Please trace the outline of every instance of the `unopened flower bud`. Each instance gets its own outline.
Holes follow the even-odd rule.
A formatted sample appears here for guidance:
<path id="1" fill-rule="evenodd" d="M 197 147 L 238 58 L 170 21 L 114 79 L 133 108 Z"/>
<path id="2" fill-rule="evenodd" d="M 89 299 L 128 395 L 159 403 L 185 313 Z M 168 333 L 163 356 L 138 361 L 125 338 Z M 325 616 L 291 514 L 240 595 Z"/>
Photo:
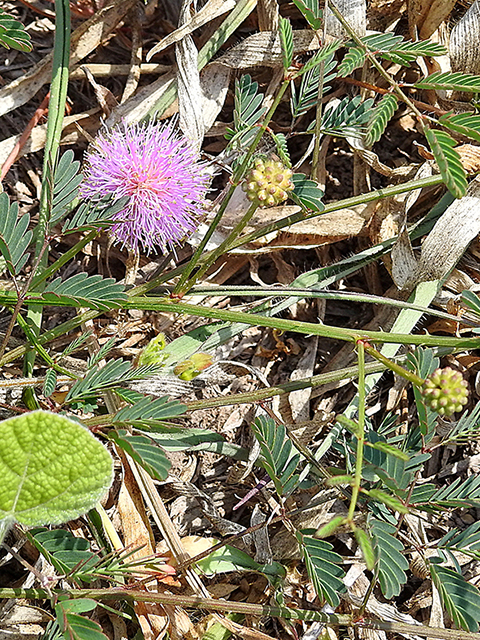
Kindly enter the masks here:
<path id="1" fill-rule="evenodd" d="M 272 160 L 265 161 L 257 159 L 253 167 L 247 175 L 246 180 L 242 188 L 246 193 L 249 200 L 261 207 L 277 205 L 286 200 L 289 191 L 293 190 L 294 186 L 291 179 L 293 174 L 292 170 L 286 167 L 280 162 Z"/>
<path id="2" fill-rule="evenodd" d="M 425 381 L 422 388 L 422 394 L 428 406 L 441 415 L 449 416 L 461 410 L 468 400 L 468 386 L 461 373 L 449 367 L 436 369 Z"/>

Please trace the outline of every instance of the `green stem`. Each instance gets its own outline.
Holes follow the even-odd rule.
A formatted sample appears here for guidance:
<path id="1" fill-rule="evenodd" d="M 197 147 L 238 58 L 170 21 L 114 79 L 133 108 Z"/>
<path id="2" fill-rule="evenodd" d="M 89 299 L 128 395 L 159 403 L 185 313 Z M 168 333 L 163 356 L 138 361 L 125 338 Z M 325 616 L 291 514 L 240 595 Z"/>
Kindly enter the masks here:
<path id="1" fill-rule="evenodd" d="M 216 215 L 203 239 L 188 264 L 185 268 L 177 285 L 175 288 L 174 295 L 184 295 L 187 290 L 186 288 L 187 280 L 190 287 L 197 279 L 197 275 L 190 277 L 197 266 L 204 253 L 204 249 L 217 227 L 236 188 L 240 183 L 243 178 L 245 173 L 249 166 L 254 153 L 272 118 L 289 84 L 289 80 L 285 80 L 282 84 L 273 103 L 272 104 L 250 147 L 241 164 L 235 172 L 231 180 L 231 186 Z M 227 239 L 229 243 L 236 239 L 231 233 Z"/>
<path id="2" fill-rule="evenodd" d="M 383 364 L 389 369 L 419 388 L 423 386 L 425 380 L 420 377 L 413 372 L 406 369 L 388 358 L 370 345 L 364 343 L 364 349 L 366 353 L 370 355 Z"/>
<path id="3" fill-rule="evenodd" d="M 202 265 L 192 278 L 185 283 L 184 288 L 185 291 L 189 291 L 193 286 L 196 280 L 202 277 L 210 267 L 223 254 L 229 249 L 234 239 L 236 239 L 247 225 L 259 207 L 256 203 L 252 203 L 243 217 L 240 221 L 234 228 L 227 238 L 214 250 L 207 256 Z"/>
<path id="4" fill-rule="evenodd" d="M 352 494 L 347 518 L 349 522 L 353 524 L 354 516 L 361 485 L 363 466 L 363 461 L 365 438 L 365 401 L 366 397 L 365 384 L 365 353 L 364 342 L 361 340 L 357 342 L 358 354 L 358 373 L 359 377 L 358 400 L 358 423 L 356 456 L 354 481 L 352 487 Z"/>
<path id="5" fill-rule="evenodd" d="M 35 231 L 36 235 L 36 241 L 34 261 L 41 256 L 37 269 L 37 275 L 43 271 L 48 263 L 48 249 L 41 255 L 47 235 L 52 206 L 54 177 L 63 122 L 68 85 L 70 42 L 70 8 L 68 0 L 55 0 L 55 12 L 56 16 L 53 64 L 46 138 L 38 225 Z M 35 335 L 39 337 L 42 320 L 42 307 L 33 307 L 28 310 L 27 321 Z M 35 359 L 35 350 L 26 353 L 24 364 L 24 374 L 28 377 L 32 376 Z M 33 389 L 26 389 L 23 395 L 24 401 L 28 408 L 34 409 L 40 407 Z"/>

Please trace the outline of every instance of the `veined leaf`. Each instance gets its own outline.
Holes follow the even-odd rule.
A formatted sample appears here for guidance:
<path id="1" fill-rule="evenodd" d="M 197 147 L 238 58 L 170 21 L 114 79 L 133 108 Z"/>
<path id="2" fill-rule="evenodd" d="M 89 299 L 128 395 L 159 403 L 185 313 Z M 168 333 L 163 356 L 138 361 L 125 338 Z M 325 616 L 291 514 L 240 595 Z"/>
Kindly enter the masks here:
<path id="1" fill-rule="evenodd" d="M 448 72 L 443 73 L 439 72 L 435 72 L 424 79 L 415 83 L 414 87 L 421 89 L 450 90 L 464 92 L 471 92 L 475 93 L 480 92 L 480 76 L 471 74 L 454 73 Z"/>
<path id="2" fill-rule="evenodd" d="M 161 425 L 166 425 L 167 421 L 173 418 L 183 414 L 187 411 L 187 407 L 175 400 L 170 402 L 168 397 L 164 397 L 153 399 L 148 396 L 144 396 L 141 400 L 130 406 L 125 407 L 116 413 L 114 418 L 111 424 L 118 425 L 132 425 L 138 427 L 147 427 L 152 424 Z"/>
<path id="3" fill-rule="evenodd" d="M 277 492 L 279 496 L 286 495 L 292 491 L 298 482 L 298 474 L 295 473 L 300 460 L 300 456 L 296 451 L 287 436 L 285 426 L 282 424 L 277 425 L 271 417 L 259 416 L 252 425 L 252 430 L 259 443 L 264 460 L 264 465 L 268 474 L 273 481 Z"/>
<path id="4" fill-rule="evenodd" d="M 247 74 L 235 81 L 235 96 L 234 125 L 233 129 L 228 128 L 225 136 L 231 146 L 235 142 L 239 148 L 246 146 L 250 143 L 255 134 L 253 128 L 259 121 L 265 112 L 265 108 L 261 106 L 264 96 L 262 93 L 258 93 L 258 83 L 252 80 L 251 75 Z"/>
<path id="5" fill-rule="evenodd" d="M 293 57 L 293 32 L 290 20 L 284 18 L 280 16 L 279 25 L 279 31 L 280 39 L 282 50 L 282 58 L 284 69 L 287 70 L 291 65 Z"/>
<path id="6" fill-rule="evenodd" d="M 21 23 L 12 18 L 7 14 L 0 10 L 0 44 L 8 49 L 11 48 L 27 52 L 32 51 L 32 46 L 30 36 Z"/>
<path id="7" fill-rule="evenodd" d="M 386 94 L 380 101 L 371 114 L 371 118 L 367 126 L 367 132 L 365 138 L 365 143 L 369 146 L 380 140 L 390 120 L 393 116 L 398 106 L 398 100 L 396 96 L 392 94 Z"/>
<path id="8" fill-rule="evenodd" d="M 0 194 L 0 252 L 2 257 L 0 259 L 0 274 L 7 268 L 11 275 L 15 275 L 19 273 L 25 264 L 29 256 L 27 252 L 29 246 L 32 240 L 32 231 L 27 230 L 31 219 L 28 213 L 18 218 L 18 206 L 17 202 L 10 205 L 9 196 L 4 192 Z"/>
<path id="9" fill-rule="evenodd" d="M 304 209 L 307 209 L 317 211 L 321 211 L 325 208 L 321 200 L 324 194 L 322 190 L 318 187 L 316 182 L 307 178 L 304 174 L 294 174 L 292 178 L 294 185 L 294 190 L 289 192 L 289 196 L 293 201 Z"/>
<path id="10" fill-rule="evenodd" d="M 63 636 L 64 640 L 109 640 L 103 633 L 99 624 L 88 618 L 79 615 L 75 612 L 85 612 L 93 610 L 96 606 L 96 601 L 83 598 L 74 600 L 62 600 L 55 605 L 55 610 L 57 621 Z"/>
<path id="11" fill-rule="evenodd" d="M 85 272 L 80 272 L 64 281 L 59 277 L 46 285 L 44 291 L 40 294 L 29 294 L 29 298 L 38 295 L 43 300 L 55 306 L 83 306 L 104 311 L 110 309 L 119 308 L 126 297 L 123 284 L 118 283 L 112 278 L 103 278 L 99 275 L 88 276 Z"/>
<path id="12" fill-rule="evenodd" d="M 338 594 L 345 591 L 345 586 L 342 580 L 345 574 L 340 565 L 343 559 L 338 554 L 332 551 L 332 545 L 325 541 L 316 539 L 298 532 L 296 535 L 302 551 L 307 571 L 310 578 L 319 597 L 324 599 L 334 608 L 338 606 L 340 601 Z"/>
<path id="13" fill-rule="evenodd" d="M 477 588 L 465 580 L 463 576 L 455 571 L 438 565 L 430 560 L 429 565 L 432 579 L 439 592 L 440 597 L 445 608 L 453 621 L 458 627 L 471 632 L 477 632 L 480 619 L 480 594 Z"/>
<path id="14" fill-rule="evenodd" d="M 456 142 L 447 133 L 437 130 L 433 130 L 425 126 L 425 135 L 432 151 L 445 184 L 454 197 L 460 198 L 464 196 L 468 187 L 465 171 L 462 165 L 458 152 L 454 149 Z"/>
<path id="15" fill-rule="evenodd" d="M 365 52 L 362 48 L 358 47 L 352 47 L 348 49 L 348 50 L 338 68 L 338 77 L 346 77 L 350 75 L 356 69 L 362 67 L 365 61 L 366 57 Z"/>
<path id="16" fill-rule="evenodd" d="M 318 0 L 293 0 L 294 3 L 308 22 L 311 28 L 318 31 L 321 27 L 322 23 L 321 19 L 322 13 L 321 9 L 319 8 L 319 4 Z"/>
<path id="17" fill-rule="evenodd" d="M 480 115 L 469 113 L 461 113 L 456 115 L 450 114 L 444 115 L 439 118 L 439 124 L 453 131 L 480 142 Z"/>
<path id="18" fill-rule="evenodd" d="M 81 573 L 83 569 L 89 568 L 93 565 L 96 565 L 99 559 L 98 556 L 91 551 L 89 542 L 83 538 L 75 537 L 71 532 L 61 529 L 50 530 L 42 527 L 31 530 L 27 534 L 31 542 L 60 575 L 64 574 L 70 575 L 73 570 L 78 567 Z"/>
<path id="19" fill-rule="evenodd" d="M 131 363 L 119 359 L 109 361 L 103 368 L 90 370 L 83 379 L 76 382 L 72 387 L 67 395 L 65 402 L 71 403 L 85 400 L 91 396 L 116 387 L 120 387 L 131 381 L 144 379 L 156 375 L 162 370 L 158 365 L 148 365 L 136 368 L 132 367 Z"/>
<path id="20" fill-rule="evenodd" d="M 151 477 L 160 481 L 164 481 L 168 476 L 169 471 L 171 467 L 171 462 L 166 456 L 164 451 L 160 447 L 147 437 L 142 435 L 131 435 L 125 430 L 113 430 L 109 433 L 109 437 L 134 460 L 147 471 Z"/>
<path id="21" fill-rule="evenodd" d="M 371 529 L 376 559 L 378 566 L 378 575 L 381 588 L 385 598 L 389 599 L 400 594 L 401 588 L 407 581 L 407 577 L 405 573 L 409 567 L 408 562 L 403 554 L 404 550 L 403 544 L 395 536 L 396 531 L 395 527 L 383 521 L 371 517 L 368 522 Z"/>

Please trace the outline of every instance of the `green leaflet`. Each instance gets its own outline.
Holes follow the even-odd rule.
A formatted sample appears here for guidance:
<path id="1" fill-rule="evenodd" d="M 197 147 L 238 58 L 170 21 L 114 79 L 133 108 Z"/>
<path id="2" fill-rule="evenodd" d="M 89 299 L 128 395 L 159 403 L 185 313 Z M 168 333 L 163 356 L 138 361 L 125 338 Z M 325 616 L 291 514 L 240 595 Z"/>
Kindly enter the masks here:
<path id="1" fill-rule="evenodd" d="M 344 573 L 340 566 L 342 559 L 338 554 L 332 551 L 332 545 L 325 541 L 316 539 L 298 532 L 297 537 L 303 556 L 307 570 L 309 576 L 319 597 L 324 599 L 333 607 L 337 607 L 340 602 L 338 594 L 345 591 L 345 586 L 342 580 Z"/>
<path id="2" fill-rule="evenodd" d="M 467 187 L 467 182 L 465 172 L 458 153 L 454 148 L 457 143 L 447 133 L 437 130 L 433 130 L 425 126 L 425 135 L 429 144 L 445 184 L 451 193 L 457 198 L 461 198 L 466 193 Z"/>
<path id="3" fill-rule="evenodd" d="M 370 517 L 368 523 L 371 529 L 375 554 L 378 565 L 378 577 L 382 591 L 386 599 L 389 599 L 400 594 L 401 588 L 407 581 L 407 577 L 405 572 L 409 567 L 408 562 L 403 554 L 404 550 L 403 545 L 398 538 L 394 537 L 396 532 L 395 527 L 383 521 Z"/>
<path id="4" fill-rule="evenodd" d="M 367 130 L 365 138 L 365 144 L 369 146 L 380 140 L 390 120 L 393 116 L 398 106 L 398 100 L 396 96 L 392 94 L 385 94 L 373 111 L 371 118 L 367 126 Z"/>
<path id="5" fill-rule="evenodd" d="M 477 632 L 480 619 L 480 594 L 477 588 L 465 580 L 463 576 L 455 571 L 441 566 L 430 560 L 429 566 L 432 579 L 439 592 L 442 602 L 446 610 L 457 627 L 473 632 Z"/>

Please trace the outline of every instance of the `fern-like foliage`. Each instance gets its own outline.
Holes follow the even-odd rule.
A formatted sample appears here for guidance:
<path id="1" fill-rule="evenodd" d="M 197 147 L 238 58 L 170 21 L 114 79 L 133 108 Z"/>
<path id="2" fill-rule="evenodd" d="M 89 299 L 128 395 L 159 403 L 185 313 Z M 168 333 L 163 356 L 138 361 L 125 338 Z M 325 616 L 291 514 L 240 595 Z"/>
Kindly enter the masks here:
<path id="1" fill-rule="evenodd" d="M 480 403 L 478 403 L 472 412 L 464 412 L 448 434 L 442 442 L 442 446 L 450 443 L 463 444 L 467 444 L 478 438 L 480 434 Z"/>
<path id="2" fill-rule="evenodd" d="M 294 185 L 294 190 L 288 194 L 293 201 L 304 209 L 311 210 L 319 212 L 323 210 L 324 206 L 320 199 L 324 196 L 323 192 L 314 181 L 309 179 L 303 174 L 294 174 L 292 178 Z"/>
<path id="3" fill-rule="evenodd" d="M 407 366 L 423 379 L 427 378 L 439 365 L 440 361 L 434 354 L 432 349 L 416 348 L 413 353 L 407 355 Z M 422 435 L 428 442 L 434 435 L 437 422 L 438 414 L 431 409 L 425 402 L 420 390 L 414 385 L 414 393 L 419 422 L 419 428 Z"/>
<path id="4" fill-rule="evenodd" d="M 66 219 L 61 232 L 65 235 L 95 229 L 108 228 L 113 224 L 120 221 L 122 218 L 113 218 L 124 209 L 129 200 L 128 196 L 123 197 L 115 200 L 110 194 L 97 201 L 84 202 L 80 205 L 71 219 Z"/>
<path id="5" fill-rule="evenodd" d="M 475 522 L 466 529 L 462 531 L 455 529 L 450 530 L 446 535 L 437 542 L 437 549 L 445 549 L 448 551 L 460 551 L 464 553 L 469 554 L 476 558 L 480 558 L 480 522 Z"/>
<path id="6" fill-rule="evenodd" d="M 337 76 L 333 71 L 337 65 L 334 59 L 334 52 L 337 47 L 325 46 L 320 49 L 303 68 L 301 82 L 297 91 L 294 82 L 291 82 L 291 111 L 294 119 L 299 117 L 315 106 L 318 100 L 318 93 L 320 77 L 320 64 L 324 61 L 323 76 L 323 92 L 325 92 L 330 88 L 327 83 Z"/>
<path id="7" fill-rule="evenodd" d="M 287 438 L 285 426 L 282 424 L 277 425 L 274 420 L 269 417 L 259 416 L 252 425 L 252 430 L 260 445 L 263 458 L 263 464 L 268 474 L 273 481 L 277 492 L 279 496 L 284 496 L 289 494 L 297 485 L 299 476 L 296 472 L 300 459 L 300 455 L 293 446 L 291 441 Z"/>
<path id="8" fill-rule="evenodd" d="M 319 4 L 317 0 L 293 0 L 294 3 L 305 18 L 308 22 L 311 28 L 315 30 L 319 30 L 322 25 L 322 12 Z"/>
<path id="9" fill-rule="evenodd" d="M 453 621 L 458 627 L 471 632 L 477 632 L 480 619 L 480 594 L 477 588 L 465 580 L 463 576 L 455 571 L 441 566 L 430 559 L 429 566 L 432 580 L 437 588 L 444 607 Z"/>
<path id="10" fill-rule="evenodd" d="M 0 10 L 0 44 L 8 49 L 11 48 L 22 51 L 28 52 L 32 50 L 32 46 L 30 36 L 21 23 L 14 19 L 4 12 Z"/>
<path id="11" fill-rule="evenodd" d="M 343 559 L 339 555 L 332 550 L 332 545 L 323 540 L 319 540 L 310 536 L 304 535 L 298 532 L 297 537 L 303 556 L 307 572 L 314 586 L 316 592 L 321 599 L 324 599 L 334 608 L 338 606 L 340 601 L 338 594 L 345 591 L 345 586 L 342 580 L 345 574 L 340 565 Z"/>
<path id="12" fill-rule="evenodd" d="M 393 116 L 398 106 L 398 100 L 396 96 L 392 94 L 385 94 L 373 111 L 367 126 L 367 130 L 365 138 L 365 144 L 369 146 L 380 140 L 389 122 Z"/>
<path id="13" fill-rule="evenodd" d="M 18 204 L 14 202 L 11 206 L 7 193 L 0 193 L 0 274 L 7 269 L 11 275 L 15 276 L 19 273 L 27 261 L 29 256 L 28 249 L 32 239 L 32 231 L 27 230 L 31 219 L 28 213 L 18 218 Z"/>
<path id="14" fill-rule="evenodd" d="M 338 73 L 339 77 L 346 77 L 352 74 L 355 69 L 362 67 L 365 61 L 366 57 L 365 51 L 360 47 L 350 47 L 344 57 L 338 68 Z"/>
<path id="15" fill-rule="evenodd" d="M 69 150 L 63 154 L 58 163 L 55 173 L 54 179 L 52 208 L 50 222 L 51 227 L 58 223 L 65 215 L 69 206 L 78 197 L 78 189 L 83 179 L 83 175 L 79 174 L 80 162 L 74 160 L 74 156 L 73 151 Z"/>
<path id="16" fill-rule="evenodd" d="M 169 420 L 183 414 L 187 411 L 187 407 L 177 401 L 169 401 L 168 397 L 164 397 L 153 399 L 149 396 L 144 396 L 134 404 L 126 407 L 117 412 L 111 423 L 117 426 L 130 425 L 143 430 L 149 430 L 159 426 L 167 426 Z"/>
<path id="17" fill-rule="evenodd" d="M 265 108 L 261 106 L 264 96 L 263 94 L 258 92 L 258 83 L 252 80 L 251 75 L 247 74 L 235 81 L 235 94 L 234 127 L 227 129 L 225 136 L 230 145 L 240 148 L 247 146 L 252 140 L 255 134 L 253 128 L 259 121 L 265 112 Z"/>
<path id="18" fill-rule="evenodd" d="M 328 105 L 322 118 L 321 131 L 324 135 L 330 135 L 340 137 L 355 137 L 360 135 L 371 116 L 371 111 L 374 101 L 373 99 L 368 99 L 363 102 L 360 95 L 353 98 L 345 97 L 337 105 Z M 308 130 L 310 131 L 316 126 L 314 121 Z"/>
<path id="19" fill-rule="evenodd" d="M 394 536 L 396 532 L 395 527 L 383 521 L 374 518 L 370 518 L 369 523 L 374 544 L 374 548 L 377 564 L 378 562 L 378 578 L 384 596 L 388 599 L 399 595 L 402 585 L 406 583 L 407 577 L 405 572 L 410 567 L 404 555 L 404 549 L 403 545 L 399 539 Z"/>
<path id="20" fill-rule="evenodd" d="M 125 385 L 130 382 L 137 380 L 142 380 L 155 375 L 158 375 L 162 368 L 157 365 L 149 365 L 136 368 L 132 368 L 132 364 L 121 359 L 109 361 L 102 369 L 93 369 L 87 373 L 85 377 L 74 384 L 68 393 L 65 401 L 68 403 L 83 401 L 96 394 Z"/>
<path id="21" fill-rule="evenodd" d="M 56 386 L 57 378 L 57 372 L 53 369 L 48 369 L 45 376 L 45 380 L 43 386 L 42 392 L 45 398 L 50 397 L 55 390 Z"/>
<path id="22" fill-rule="evenodd" d="M 286 167 L 291 168 L 292 164 L 288 150 L 286 136 L 282 133 L 276 133 L 271 132 L 272 139 L 273 139 L 276 147 L 276 151 L 279 157 L 282 162 Z"/>
<path id="23" fill-rule="evenodd" d="M 279 26 L 279 33 L 282 50 L 282 58 L 284 69 L 287 70 L 291 65 L 293 57 L 293 53 L 294 49 L 293 44 L 293 32 L 291 24 L 289 20 L 282 17 L 280 17 Z"/>
<path id="24" fill-rule="evenodd" d="M 103 278 L 99 275 L 89 276 L 83 272 L 64 280 L 59 277 L 46 285 L 44 291 L 40 294 L 30 293 L 28 299 L 34 299 L 38 297 L 39 301 L 56 306 L 69 306 L 86 307 L 103 311 L 110 309 L 119 308 L 126 299 L 123 285 L 110 278 Z"/>
<path id="25" fill-rule="evenodd" d="M 445 184 L 454 197 L 461 198 L 466 193 L 467 187 L 467 181 L 465 171 L 462 165 L 459 154 L 455 149 L 456 143 L 447 133 L 437 130 L 433 130 L 425 126 L 425 135 L 429 144 Z"/>
<path id="26" fill-rule="evenodd" d="M 382 53 L 394 50 L 404 42 L 404 40 L 402 36 L 391 33 L 375 33 L 370 35 L 364 36 L 361 40 L 368 50 L 374 53 Z"/>
<path id="27" fill-rule="evenodd" d="M 446 55 L 448 52 L 445 46 L 432 42 L 429 40 L 421 40 L 417 42 L 404 41 L 395 46 L 386 53 L 382 54 L 382 58 L 389 60 L 395 63 L 401 64 L 405 66 L 409 66 L 409 62 L 416 60 L 419 57 L 432 57 Z"/>
<path id="28" fill-rule="evenodd" d="M 122 429 L 117 431 L 113 430 L 110 432 L 109 437 L 134 460 L 147 471 L 152 478 L 162 481 L 167 478 L 171 467 L 171 463 L 163 450 L 148 437 L 141 435 L 132 435 Z"/>
<path id="29" fill-rule="evenodd" d="M 439 119 L 439 124 L 455 132 L 480 142 L 480 114 L 464 113 L 454 115 L 450 114 L 441 116 Z"/>
<path id="30" fill-rule="evenodd" d="M 471 74 L 454 73 L 448 72 L 443 73 L 439 72 L 435 72 L 424 79 L 415 83 L 414 87 L 421 89 L 450 90 L 462 92 L 470 92 L 475 93 L 480 92 L 480 76 Z"/>

